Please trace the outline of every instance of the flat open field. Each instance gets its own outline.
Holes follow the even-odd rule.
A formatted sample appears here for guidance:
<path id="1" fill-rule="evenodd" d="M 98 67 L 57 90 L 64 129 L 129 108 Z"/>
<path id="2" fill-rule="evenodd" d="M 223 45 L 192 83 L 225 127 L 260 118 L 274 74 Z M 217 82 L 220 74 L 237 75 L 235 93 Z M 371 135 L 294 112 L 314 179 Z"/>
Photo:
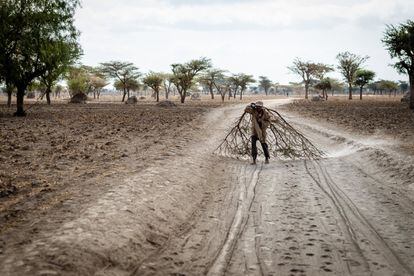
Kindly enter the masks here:
<path id="1" fill-rule="evenodd" d="M 1 178 L 2 182 L 0 248 L 0 275 L 414 275 L 414 183 L 413 154 L 401 149 L 411 137 L 412 129 L 404 124 L 412 119 L 412 113 L 398 102 L 386 100 L 344 101 L 338 99 L 321 103 L 299 101 L 286 106 L 287 99 L 265 100 L 265 106 L 278 109 L 287 120 L 326 154 L 318 160 L 279 160 L 273 157 L 268 164 L 263 164 L 263 156 L 259 156 L 258 165 L 250 165 L 248 161 L 212 154 L 222 140 L 232 122 L 243 113 L 245 103 L 256 99 L 247 98 L 238 105 L 222 105 L 215 101 L 190 102 L 176 107 L 162 108 L 146 101 L 133 106 L 107 103 L 90 103 L 86 105 L 55 104 L 51 106 L 40 105 L 31 109 L 27 118 L 11 118 L 12 110 L 1 109 Z"/>
<path id="2" fill-rule="evenodd" d="M 384 96 L 386 97 L 366 97 L 362 100 L 356 99 L 350 101 L 344 97 L 330 97 L 328 101 L 316 102 L 301 100 L 297 100 L 286 106 L 288 111 L 299 113 L 306 118 L 312 118 L 320 120 L 321 122 L 332 123 L 353 132 L 357 134 L 374 135 L 379 136 L 383 135 L 400 140 L 404 143 L 403 148 L 414 150 L 414 112 L 408 108 L 407 103 L 401 103 L 399 98 Z"/>
<path id="3" fill-rule="evenodd" d="M 80 192 L 89 185 L 98 185 L 96 178 L 108 179 L 140 170 L 148 166 L 154 161 L 174 154 L 186 144 L 189 134 L 196 129 L 201 116 L 212 104 L 178 106 L 171 108 L 161 108 L 151 104 L 128 105 L 114 104 L 94 104 L 80 105 L 54 104 L 51 106 L 39 105 L 31 109 L 26 118 L 9 117 L 11 112 L 4 105 L 0 107 L 0 114 L 7 117 L 0 118 L 0 138 L 2 142 L 0 146 L 0 222 L 4 231 L 7 222 L 14 221 L 22 214 L 35 210 L 45 210 L 71 197 L 73 192 Z"/>
<path id="4" fill-rule="evenodd" d="M 48 106 L 42 103 L 33 106 L 34 100 L 28 100 L 28 115 L 25 119 L 12 117 L 15 107 L 7 108 L 4 104 L 5 98 L 0 98 L 0 136 L 1 141 L 0 148 L 0 222 L 3 226 L 0 231 L 6 230 L 8 223 L 13 223 L 29 213 L 44 211 L 73 196 L 74 192 L 82 193 L 83 189 L 92 185 L 104 185 L 102 179 L 107 181 L 125 174 L 131 174 L 147 167 L 155 161 L 171 156 L 184 149 L 194 131 L 199 129 L 202 115 L 212 108 L 223 106 L 218 96 L 214 101 L 205 96 L 202 101 L 188 101 L 182 106 L 176 97 L 172 97 L 177 106 L 168 108 L 157 107 L 154 100 L 148 99 L 140 102 L 136 105 L 126 105 L 120 102 L 121 96 L 104 96 L 99 100 L 93 100 L 85 105 L 77 105 L 67 104 L 67 99 L 52 99 L 52 105 Z M 246 96 L 241 102 L 238 98 L 230 101 L 226 98 L 224 105 L 246 103 L 257 100 L 257 97 Z"/>

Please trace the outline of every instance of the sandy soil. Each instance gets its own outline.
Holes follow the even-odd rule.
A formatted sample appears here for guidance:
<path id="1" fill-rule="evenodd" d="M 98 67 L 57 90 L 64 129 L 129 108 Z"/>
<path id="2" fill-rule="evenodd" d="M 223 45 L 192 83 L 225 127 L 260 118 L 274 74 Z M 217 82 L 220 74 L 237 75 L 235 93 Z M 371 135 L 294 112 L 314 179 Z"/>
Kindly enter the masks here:
<path id="1" fill-rule="evenodd" d="M 271 164 L 252 166 L 243 161 L 225 158 L 211 154 L 232 121 L 241 113 L 243 106 L 229 106 L 215 109 L 188 122 L 188 126 L 198 125 L 196 129 L 180 132 L 181 148 L 148 146 L 159 155 L 143 167 L 134 170 L 130 161 L 104 169 L 112 176 L 85 177 L 81 189 L 71 187 L 66 191 L 79 190 L 43 214 L 22 221 L 1 233 L 0 275 L 244 275 L 414 275 L 414 209 L 413 156 L 406 152 L 396 151 L 398 141 L 386 137 L 365 135 L 318 120 L 306 118 L 296 113 L 281 109 L 285 117 L 327 154 L 323 159 L 316 161 L 292 160 L 284 161 L 272 160 Z M 267 101 L 270 106 L 287 101 Z M 146 141 L 136 133 L 139 144 Z M 129 145 L 134 143 L 136 138 L 132 137 Z M 170 137 L 169 131 L 163 136 Z M 133 153 L 140 156 L 139 150 Z"/>

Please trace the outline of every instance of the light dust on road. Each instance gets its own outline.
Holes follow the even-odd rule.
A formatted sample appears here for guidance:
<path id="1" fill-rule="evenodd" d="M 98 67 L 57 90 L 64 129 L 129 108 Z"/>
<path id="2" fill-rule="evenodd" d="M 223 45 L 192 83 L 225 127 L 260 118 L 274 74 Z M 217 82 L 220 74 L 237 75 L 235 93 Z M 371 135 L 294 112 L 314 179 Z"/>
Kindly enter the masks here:
<path id="1" fill-rule="evenodd" d="M 161 161 L 107 192 L 99 201 L 85 209 L 77 218 L 28 245 L 14 245 L 0 255 L 0 275 L 11 275 L 17 270 L 23 275 L 83 274 L 114 275 L 414 275 L 414 193 L 406 174 L 398 174 L 399 168 L 413 161 L 412 156 L 403 156 L 387 148 L 390 142 L 379 140 L 371 144 L 366 138 L 339 131 L 313 120 L 306 120 L 290 113 L 284 113 L 287 119 L 327 154 L 322 160 L 271 160 L 271 164 L 249 165 L 247 160 L 229 159 L 211 154 L 232 121 L 242 112 L 244 106 L 216 109 L 208 114 L 202 127 L 203 131 L 182 155 L 173 157 L 166 163 Z M 157 186 L 157 194 L 146 194 L 144 186 Z M 279 100 L 264 103 L 268 106 L 287 103 Z M 79 231 L 64 230 L 68 227 Z"/>

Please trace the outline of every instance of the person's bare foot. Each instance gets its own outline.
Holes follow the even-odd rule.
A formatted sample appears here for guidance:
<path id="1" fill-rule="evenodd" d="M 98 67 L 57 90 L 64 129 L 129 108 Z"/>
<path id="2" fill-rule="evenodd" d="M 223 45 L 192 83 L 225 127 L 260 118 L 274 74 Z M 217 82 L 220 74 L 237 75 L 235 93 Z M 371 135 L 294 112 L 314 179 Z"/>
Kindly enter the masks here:
<path id="1" fill-rule="evenodd" d="M 252 165 L 256 165 L 256 160 L 252 160 L 254 161 L 250 164 Z"/>
<path id="2" fill-rule="evenodd" d="M 269 164 L 269 158 L 266 158 L 265 160 L 265 164 Z"/>

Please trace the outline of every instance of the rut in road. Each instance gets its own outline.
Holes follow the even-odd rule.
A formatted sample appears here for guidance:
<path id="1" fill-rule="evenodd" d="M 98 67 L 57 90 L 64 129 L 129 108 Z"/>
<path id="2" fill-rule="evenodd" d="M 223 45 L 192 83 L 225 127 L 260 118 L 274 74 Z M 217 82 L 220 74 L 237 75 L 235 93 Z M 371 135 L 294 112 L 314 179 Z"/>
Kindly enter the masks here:
<path id="1" fill-rule="evenodd" d="M 256 188 L 261 170 L 263 165 L 259 166 L 254 166 L 254 170 L 251 172 L 251 179 L 246 175 L 249 170 L 244 167 L 241 173 L 244 179 L 243 183 L 238 183 L 243 185 L 241 189 L 240 189 L 238 205 L 231 227 L 228 232 L 225 241 L 207 274 L 212 276 L 225 274 L 228 265 L 231 259 L 237 242 L 245 230 L 251 209 L 253 201 L 256 195 Z M 257 261 L 259 259 L 256 255 Z"/>
<path id="2" fill-rule="evenodd" d="M 339 187 L 333 180 L 326 167 L 317 161 L 310 161 L 317 175 L 316 177 L 311 173 L 308 166 L 308 162 L 304 161 L 307 172 L 309 173 L 315 182 L 330 199 L 336 207 L 348 229 L 350 235 L 354 244 L 361 256 L 368 271 L 369 271 L 369 265 L 365 256 L 358 243 L 358 235 L 362 235 L 380 251 L 385 257 L 387 261 L 395 270 L 398 275 L 412 275 L 414 273 L 399 257 L 384 239 L 359 210 L 357 206 L 352 201 Z"/>

